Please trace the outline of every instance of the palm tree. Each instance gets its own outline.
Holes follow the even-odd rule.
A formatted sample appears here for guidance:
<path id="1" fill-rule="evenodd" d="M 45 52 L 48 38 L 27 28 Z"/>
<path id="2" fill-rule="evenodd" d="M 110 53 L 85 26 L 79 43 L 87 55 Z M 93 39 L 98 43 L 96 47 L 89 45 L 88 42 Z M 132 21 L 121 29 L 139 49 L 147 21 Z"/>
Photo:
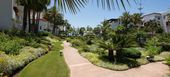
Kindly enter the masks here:
<path id="1" fill-rule="evenodd" d="M 37 19 L 40 18 L 40 14 L 43 10 L 47 8 L 47 7 L 50 3 L 50 0 L 17 0 L 17 3 L 22 6 L 24 7 L 23 20 L 23 31 L 25 31 L 27 27 L 27 18 L 29 22 L 29 28 L 31 28 L 31 16 L 30 18 L 31 14 L 32 11 L 32 21 L 33 19 L 32 23 L 33 25 L 37 24 L 35 22 L 36 17 L 35 19 L 36 12 L 37 14 Z M 38 25 L 39 20 L 37 23 Z"/>
<path id="2" fill-rule="evenodd" d="M 150 32 L 151 32 L 152 37 L 153 36 L 155 32 L 156 33 L 159 29 L 163 29 L 162 28 L 159 22 L 160 21 L 153 20 L 151 20 L 147 22 L 143 25 L 145 26 L 145 31 Z"/>
<path id="3" fill-rule="evenodd" d="M 27 13 L 28 8 L 28 4 L 29 5 L 27 0 L 17 0 L 17 2 L 16 3 L 24 7 L 23 20 L 23 27 L 22 28 L 24 32 L 26 30 L 27 20 L 27 15 L 28 11 Z"/>
<path id="4" fill-rule="evenodd" d="M 138 13 L 134 13 L 132 16 L 132 21 L 135 26 L 139 27 L 141 25 L 142 21 L 142 14 Z"/>
<path id="5" fill-rule="evenodd" d="M 53 29 L 52 33 L 55 34 L 56 30 L 56 28 L 59 28 L 59 25 L 65 25 L 65 21 L 62 14 L 58 12 L 55 8 L 56 7 L 52 7 L 52 8 L 47 10 L 44 16 L 45 19 L 51 23 L 53 23 Z"/>
<path id="6" fill-rule="evenodd" d="M 116 50 L 116 45 L 111 41 L 113 40 L 106 40 L 108 41 L 104 41 L 100 42 L 100 47 L 108 50 L 108 58 L 109 60 L 113 60 L 114 56 L 114 52 L 112 51 Z"/>
<path id="7" fill-rule="evenodd" d="M 100 44 L 100 48 L 101 47 L 108 50 L 108 58 L 111 60 L 113 60 L 114 55 L 118 57 L 119 56 L 121 56 L 121 52 L 123 48 L 127 48 L 133 45 L 133 41 L 130 39 L 129 38 L 127 35 L 126 35 L 117 34 L 113 35 L 110 39 L 106 41 L 102 41 Z M 114 51 L 116 51 L 116 54 L 114 54 Z"/>
<path id="8" fill-rule="evenodd" d="M 123 16 L 120 17 L 120 21 L 121 19 L 122 24 L 125 28 L 126 30 L 128 27 L 128 26 L 132 21 L 132 17 L 129 12 L 125 12 L 124 11 Z"/>
<path id="9" fill-rule="evenodd" d="M 35 9 L 36 11 L 42 8 L 44 8 L 44 5 L 45 7 L 47 3 L 48 5 L 51 0 L 17 0 L 17 3 L 23 6 L 24 6 L 23 23 L 23 28 L 24 32 L 26 30 L 27 20 L 27 16 L 29 13 L 29 26 L 30 24 L 30 11 L 33 10 L 34 10 L 33 12 L 33 24 L 35 24 L 35 19 L 34 21 L 35 17 L 35 11 L 34 13 Z M 68 10 L 73 13 L 77 13 L 77 9 L 79 11 L 81 7 L 84 7 L 88 2 L 88 0 L 54 0 L 54 11 L 56 11 L 56 9 L 61 10 L 59 11 L 64 11 Z M 114 7 L 115 2 L 119 7 L 121 5 L 118 3 L 121 3 L 124 9 L 126 9 L 125 7 L 125 3 L 126 1 L 129 5 L 129 0 L 124 1 L 126 0 L 97 0 L 97 4 L 100 5 L 102 5 L 103 8 L 107 7 L 108 9 L 112 9 L 110 8 Z M 41 4 L 39 5 L 37 5 L 37 2 Z"/>
<path id="10" fill-rule="evenodd" d="M 81 27 L 79 31 L 79 33 L 82 37 L 85 33 L 85 29 L 86 31 L 85 27 Z"/>
<path id="11" fill-rule="evenodd" d="M 101 34 L 104 40 L 108 40 L 109 39 L 107 34 L 108 34 L 109 31 L 110 33 L 111 28 L 109 24 L 109 21 L 105 20 L 100 24 L 102 24 L 101 28 L 102 30 L 102 34 Z"/>

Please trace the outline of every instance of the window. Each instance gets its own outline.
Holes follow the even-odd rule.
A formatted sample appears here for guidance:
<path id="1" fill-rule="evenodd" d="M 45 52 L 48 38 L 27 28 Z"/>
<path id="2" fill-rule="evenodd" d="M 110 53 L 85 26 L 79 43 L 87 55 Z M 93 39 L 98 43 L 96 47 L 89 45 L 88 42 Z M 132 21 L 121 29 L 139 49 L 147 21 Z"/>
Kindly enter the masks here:
<path id="1" fill-rule="evenodd" d="M 19 14 L 18 15 L 19 11 L 18 9 L 15 5 L 13 8 L 14 11 L 16 16 L 20 15 Z"/>
<path id="2" fill-rule="evenodd" d="M 42 30 L 42 26 L 40 26 L 40 30 Z"/>
<path id="3" fill-rule="evenodd" d="M 156 18 L 159 20 L 160 20 L 160 17 Z"/>
<path id="4" fill-rule="evenodd" d="M 166 16 L 164 16 L 164 19 L 166 19 Z"/>
<path id="5" fill-rule="evenodd" d="M 166 22 L 167 27 L 169 24 L 170 26 L 170 22 Z"/>

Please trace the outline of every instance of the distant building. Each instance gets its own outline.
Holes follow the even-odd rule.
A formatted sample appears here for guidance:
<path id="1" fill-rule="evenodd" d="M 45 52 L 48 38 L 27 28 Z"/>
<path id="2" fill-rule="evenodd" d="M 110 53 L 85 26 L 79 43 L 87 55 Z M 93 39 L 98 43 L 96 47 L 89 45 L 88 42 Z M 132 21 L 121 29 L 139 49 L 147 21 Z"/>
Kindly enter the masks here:
<path id="1" fill-rule="evenodd" d="M 151 20 L 155 20 L 159 22 L 160 22 L 160 24 L 164 30 L 164 32 L 169 33 L 170 33 L 170 21 L 168 21 L 168 16 L 166 15 L 170 14 L 170 12 L 166 12 L 162 13 L 152 13 L 143 15 L 143 20 L 142 18 L 143 24 Z M 111 25 L 112 29 L 115 29 L 116 27 L 121 25 L 121 23 L 122 25 L 121 20 L 117 19 L 110 19 L 108 20 L 110 25 Z"/>
<path id="2" fill-rule="evenodd" d="M 168 20 L 168 16 L 167 16 L 170 12 L 165 12 L 163 13 L 152 13 L 144 15 L 142 20 L 143 20 L 144 23 L 150 21 L 151 20 L 155 20 L 161 23 L 159 24 L 163 27 L 164 31 L 165 32 L 170 33 L 170 25 Z"/>
<path id="3" fill-rule="evenodd" d="M 121 21 L 118 19 L 109 19 L 108 21 L 110 26 L 111 26 L 112 29 L 114 29 L 119 26 L 121 25 Z"/>

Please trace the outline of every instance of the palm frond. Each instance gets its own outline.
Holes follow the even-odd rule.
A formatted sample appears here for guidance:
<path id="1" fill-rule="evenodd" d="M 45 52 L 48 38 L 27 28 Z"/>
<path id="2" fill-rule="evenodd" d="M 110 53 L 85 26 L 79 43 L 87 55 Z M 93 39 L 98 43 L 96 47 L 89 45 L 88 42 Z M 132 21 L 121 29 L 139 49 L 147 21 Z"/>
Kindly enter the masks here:
<path id="1" fill-rule="evenodd" d="M 66 12 L 68 10 L 73 13 L 77 13 L 77 11 L 80 11 L 80 8 L 85 6 L 88 2 L 88 0 L 55 0 L 54 4 L 55 2 L 54 6 L 61 11 Z"/>
<path id="2" fill-rule="evenodd" d="M 115 9 L 115 5 L 117 5 L 118 9 L 120 9 L 121 5 L 125 11 L 126 9 L 126 5 L 127 3 L 130 7 L 130 1 L 128 0 L 95 0 L 97 1 L 97 5 L 102 7 L 102 8 L 106 9 L 106 8 L 110 10 L 113 9 Z M 136 2 L 138 1 L 134 0 L 135 3 L 138 3 Z"/>

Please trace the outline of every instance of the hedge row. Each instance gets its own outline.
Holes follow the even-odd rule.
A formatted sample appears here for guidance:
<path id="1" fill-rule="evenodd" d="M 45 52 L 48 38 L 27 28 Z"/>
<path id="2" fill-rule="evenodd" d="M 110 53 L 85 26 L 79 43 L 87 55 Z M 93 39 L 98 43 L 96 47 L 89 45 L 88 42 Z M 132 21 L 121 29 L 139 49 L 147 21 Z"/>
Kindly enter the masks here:
<path id="1" fill-rule="evenodd" d="M 0 51 L 0 75 L 11 75 L 17 71 L 18 70 L 25 66 L 32 61 L 43 55 L 47 53 L 48 51 L 45 50 L 41 48 L 35 48 L 37 49 L 30 47 L 26 47 L 20 50 L 21 52 L 20 54 L 16 55 L 6 55 L 4 52 Z"/>

